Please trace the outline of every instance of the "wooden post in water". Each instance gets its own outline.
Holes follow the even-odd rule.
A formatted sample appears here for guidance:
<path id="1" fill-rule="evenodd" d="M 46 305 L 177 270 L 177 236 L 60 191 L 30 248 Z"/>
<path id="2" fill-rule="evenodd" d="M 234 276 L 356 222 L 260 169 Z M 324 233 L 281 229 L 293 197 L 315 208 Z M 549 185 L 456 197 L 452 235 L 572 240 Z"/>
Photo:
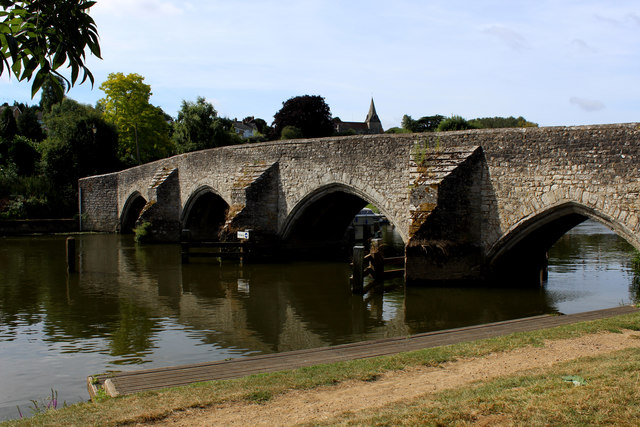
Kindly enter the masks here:
<path id="1" fill-rule="evenodd" d="M 66 255 L 67 271 L 70 273 L 75 272 L 76 268 L 76 243 L 74 237 L 68 237 L 66 240 Z"/>
<path id="2" fill-rule="evenodd" d="M 365 249 L 363 245 L 359 245 L 353 247 L 353 255 L 352 272 L 351 283 L 352 293 L 357 294 L 363 294 L 363 285 L 364 255 Z"/>
<path id="3" fill-rule="evenodd" d="M 384 257 L 382 245 L 382 239 L 371 239 L 371 248 L 370 252 L 371 256 L 371 264 L 373 268 L 373 277 L 375 281 L 380 283 L 384 282 Z"/>

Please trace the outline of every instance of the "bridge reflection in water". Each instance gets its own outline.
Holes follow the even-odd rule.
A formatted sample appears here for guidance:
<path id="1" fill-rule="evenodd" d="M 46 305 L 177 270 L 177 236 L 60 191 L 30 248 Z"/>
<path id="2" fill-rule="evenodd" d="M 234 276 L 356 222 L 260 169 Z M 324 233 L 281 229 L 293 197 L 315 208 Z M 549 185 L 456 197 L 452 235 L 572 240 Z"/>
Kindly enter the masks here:
<path id="1" fill-rule="evenodd" d="M 4 238 L 0 253 L 0 364 L 4 367 L 0 373 L 0 416 L 43 396 L 37 394 L 54 386 L 68 402 L 87 399 L 82 381 L 87 374 L 135 365 L 147 368 L 314 347 L 429 331 L 553 312 L 577 312 L 633 302 L 638 293 L 629 264 L 630 246 L 613 234 L 590 222 L 585 235 L 583 225 L 560 241 L 551 255 L 549 282 L 544 288 L 408 288 L 366 298 L 352 295 L 348 281 L 349 267 L 346 263 L 294 263 L 241 265 L 230 262 L 181 264 L 179 245 L 136 246 L 129 235 L 86 235 L 77 237 L 79 253 L 78 273 L 67 276 L 64 266 L 64 237 Z M 51 379 L 45 373 L 53 367 L 57 378 Z M 49 365 L 42 367 L 43 353 Z"/>

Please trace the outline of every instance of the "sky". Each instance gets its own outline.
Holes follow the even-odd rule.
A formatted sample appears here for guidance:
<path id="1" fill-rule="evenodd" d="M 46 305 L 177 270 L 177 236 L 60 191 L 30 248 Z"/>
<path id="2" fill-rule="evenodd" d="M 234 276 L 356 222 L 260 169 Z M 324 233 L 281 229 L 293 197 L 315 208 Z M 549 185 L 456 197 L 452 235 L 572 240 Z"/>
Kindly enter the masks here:
<path id="1" fill-rule="evenodd" d="M 142 74 L 152 90 L 151 102 L 175 118 L 183 100 L 194 101 L 200 95 L 213 104 L 220 116 L 241 119 L 250 115 L 272 122 L 274 115 L 288 98 L 305 94 L 323 96 L 334 116 L 346 121 L 364 121 L 372 97 L 384 129 L 400 125 L 403 116 L 458 115 L 465 117 L 521 116 L 542 126 L 561 126 L 640 121 L 640 3 L 636 0 L 597 1 L 593 0 L 511 0 L 507 1 L 475 0 L 369 0 L 262 0 L 211 1 L 145 0 L 99 0 L 90 12 L 98 27 L 103 60 L 90 56 L 87 62 L 95 77 L 95 87 L 87 83 L 73 87 L 67 96 L 92 106 L 105 95 L 98 87 L 113 72 Z M 29 82 L 19 82 L 6 73 L 0 77 L 0 103 L 17 101 L 32 104 L 39 102 L 40 94 L 31 99 Z"/>

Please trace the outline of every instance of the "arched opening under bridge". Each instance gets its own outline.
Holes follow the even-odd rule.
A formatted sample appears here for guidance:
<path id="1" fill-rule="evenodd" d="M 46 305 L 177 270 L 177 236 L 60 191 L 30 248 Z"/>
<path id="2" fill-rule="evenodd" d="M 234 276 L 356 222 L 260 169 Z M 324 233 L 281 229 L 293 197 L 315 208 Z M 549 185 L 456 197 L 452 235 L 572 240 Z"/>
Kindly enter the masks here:
<path id="1" fill-rule="evenodd" d="M 208 187 L 203 187 L 198 190 L 191 196 L 184 209 L 181 223 L 183 230 L 188 230 L 187 236 L 182 236 L 191 240 L 204 241 L 215 241 L 219 240 L 221 231 L 225 223 L 229 207 L 228 203 L 220 196 Z"/>
<path id="2" fill-rule="evenodd" d="M 623 239 L 627 240 L 619 225 L 613 222 L 607 217 L 590 208 L 574 202 L 570 202 L 558 206 L 554 206 L 517 226 L 496 244 L 488 256 L 491 280 L 497 284 L 512 286 L 530 285 L 539 286 L 547 280 L 548 252 L 557 241 L 569 231 L 578 225 L 589 219 L 599 222 L 615 232 Z"/>
<path id="3" fill-rule="evenodd" d="M 340 184 L 336 184 L 320 188 L 306 197 L 293 209 L 284 226 L 281 233 L 285 253 L 291 258 L 305 259 L 346 260 L 351 255 L 355 244 L 369 245 L 371 238 L 382 238 L 390 250 L 393 246 L 403 248 L 404 244 L 399 234 L 393 231 L 393 226 L 384 214 L 377 208 L 374 200 L 366 195 L 352 188 Z"/>
<path id="4" fill-rule="evenodd" d="M 120 227 L 120 233 L 124 234 L 128 234 L 132 233 L 138 219 L 143 209 L 147 203 L 146 199 L 138 192 L 136 191 L 127 199 L 121 216 Z"/>

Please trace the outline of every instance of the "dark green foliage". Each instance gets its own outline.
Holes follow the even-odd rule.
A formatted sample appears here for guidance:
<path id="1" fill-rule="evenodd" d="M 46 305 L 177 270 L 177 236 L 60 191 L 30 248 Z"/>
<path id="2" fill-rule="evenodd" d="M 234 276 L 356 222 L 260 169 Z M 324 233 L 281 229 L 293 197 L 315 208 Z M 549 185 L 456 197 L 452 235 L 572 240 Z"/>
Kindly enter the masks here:
<path id="1" fill-rule="evenodd" d="M 304 95 L 291 98 L 283 103 L 283 107 L 275 114 L 273 125 L 276 136 L 281 136 L 283 129 L 287 126 L 293 126 L 301 130 L 302 137 L 309 138 L 323 137 L 332 135 L 334 130 L 330 108 L 326 103 L 323 97 L 317 96 Z"/>
<path id="2" fill-rule="evenodd" d="M 471 123 L 462 117 L 460 116 L 454 115 L 441 121 L 436 130 L 440 132 L 445 131 L 451 131 L 473 129 L 477 129 L 477 126 Z"/>
<path id="3" fill-rule="evenodd" d="M 474 125 L 479 128 L 505 128 L 528 127 L 535 127 L 539 126 L 536 123 L 528 122 L 525 118 L 521 116 L 517 118 L 511 116 L 506 118 L 504 117 L 497 117 L 477 118 L 469 121 Z"/>
<path id="4" fill-rule="evenodd" d="M 59 78 L 63 78 L 69 86 L 73 86 L 82 74 L 81 84 L 88 78 L 93 85 L 93 76 L 85 64 L 85 48 L 89 49 L 92 54 L 99 58 L 101 54 L 96 26 L 88 11 L 96 2 L 87 0 L 60 1 L 2 0 L 0 15 L 0 76 L 6 70 L 20 80 L 32 80 L 32 96 L 42 87 L 45 82 L 49 81 L 61 99 L 64 89 L 59 82 Z M 70 80 L 61 75 L 57 70 L 64 65 L 71 69 Z"/>
<path id="5" fill-rule="evenodd" d="M 7 158 L 15 165 L 17 174 L 21 176 L 32 176 L 36 171 L 37 166 L 41 156 L 36 147 L 36 143 L 25 137 L 19 135 L 14 137 L 12 142 L 8 149 Z"/>
<path id="6" fill-rule="evenodd" d="M 399 127 L 393 127 L 386 130 L 385 133 L 389 134 L 404 133 L 411 133 L 411 131 L 407 129 Z"/>
<path id="7" fill-rule="evenodd" d="M 33 141 L 40 142 L 45 138 L 45 134 L 39 121 L 38 116 L 39 112 L 37 106 L 25 107 L 22 110 L 22 114 L 19 115 L 17 119 L 17 134 L 25 137 Z"/>
<path id="8" fill-rule="evenodd" d="M 338 136 L 348 136 L 355 135 L 358 133 L 353 129 L 346 129 L 348 130 L 341 131 L 335 134 Z"/>
<path id="9" fill-rule="evenodd" d="M 14 164 L 8 166 L 0 167 L 0 218 L 5 219 L 38 218 L 54 217 L 55 209 L 51 209 L 49 202 L 55 200 L 50 196 L 56 192 L 51 182 L 45 177 L 41 175 L 35 176 L 17 176 Z"/>
<path id="10" fill-rule="evenodd" d="M 252 116 L 253 121 L 256 125 L 259 133 L 260 133 L 264 135 L 268 134 L 270 130 L 270 127 L 268 126 L 266 121 L 260 118 L 255 118 L 254 120 Z"/>
<path id="11" fill-rule="evenodd" d="M 12 108 L 8 106 L 4 106 L 4 107 L 0 113 L 0 138 L 11 141 L 17 133 L 17 123 Z"/>
<path id="12" fill-rule="evenodd" d="M 61 103 L 64 97 L 64 91 L 62 92 L 59 91 L 57 86 L 51 80 L 47 80 L 43 85 L 42 88 L 40 104 L 41 109 L 45 112 L 50 112 L 53 106 L 57 104 Z M 66 86 L 64 81 L 62 78 L 58 78 L 58 85 L 64 89 Z"/>
<path id="13" fill-rule="evenodd" d="M 177 118 L 172 127 L 172 138 L 178 153 L 182 153 L 240 143 L 241 139 L 232 128 L 232 120 L 217 117 L 217 112 L 212 104 L 207 102 L 204 97 L 197 97 L 196 103 L 183 100 L 182 105 Z"/>
<path id="14" fill-rule="evenodd" d="M 303 136 L 302 131 L 298 128 L 294 126 L 286 126 L 282 129 L 281 136 L 281 140 L 295 139 L 302 138 Z"/>
<path id="15" fill-rule="evenodd" d="M 77 209 L 77 182 L 79 178 L 118 170 L 120 166 L 116 153 L 117 147 L 117 133 L 114 127 L 104 121 L 100 112 L 89 106 L 80 104 L 70 99 L 64 99 L 62 103 L 54 106 L 51 112 L 45 116 L 45 122 L 49 131 L 49 137 L 41 143 L 42 159 L 42 173 L 53 186 L 52 191 L 47 196 L 49 205 L 58 216 L 73 216 Z"/>
<path id="16" fill-rule="evenodd" d="M 227 118 L 217 118 L 214 122 L 213 127 L 214 131 L 213 135 L 217 147 L 222 146 L 233 145 L 242 143 L 241 137 L 234 131 L 233 126 L 233 121 Z"/>
<path id="17" fill-rule="evenodd" d="M 424 116 L 417 120 L 413 120 L 410 115 L 404 115 L 402 121 L 402 128 L 407 130 L 407 131 L 416 133 L 419 132 L 432 132 L 437 130 L 438 126 L 445 118 L 444 116 L 438 114 L 433 116 Z"/>
<path id="18" fill-rule="evenodd" d="M 136 226 L 133 231 L 135 236 L 134 239 L 136 243 L 144 243 L 148 241 L 150 236 L 149 237 L 150 232 L 149 230 L 152 224 L 148 221 L 144 221 Z"/>
<path id="19" fill-rule="evenodd" d="M 89 106 L 83 105 L 66 98 L 61 104 L 54 106 L 50 114 L 45 117 L 45 122 L 49 130 L 49 138 L 43 142 L 43 161 L 44 173 L 52 179 L 54 183 L 62 185 L 70 185 L 75 188 L 79 178 L 118 170 L 120 166 L 116 153 L 118 140 L 115 128 L 103 120 L 101 113 Z"/>
<path id="20" fill-rule="evenodd" d="M 404 115 L 402 121 L 402 128 L 409 132 L 418 132 L 441 131 L 490 128 L 536 127 L 536 123 L 530 122 L 521 116 L 517 118 L 513 117 L 496 117 L 478 118 L 468 121 L 460 116 L 454 115 L 448 118 L 438 114 L 433 116 L 426 116 L 414 121 L 410 115 Z"/>

